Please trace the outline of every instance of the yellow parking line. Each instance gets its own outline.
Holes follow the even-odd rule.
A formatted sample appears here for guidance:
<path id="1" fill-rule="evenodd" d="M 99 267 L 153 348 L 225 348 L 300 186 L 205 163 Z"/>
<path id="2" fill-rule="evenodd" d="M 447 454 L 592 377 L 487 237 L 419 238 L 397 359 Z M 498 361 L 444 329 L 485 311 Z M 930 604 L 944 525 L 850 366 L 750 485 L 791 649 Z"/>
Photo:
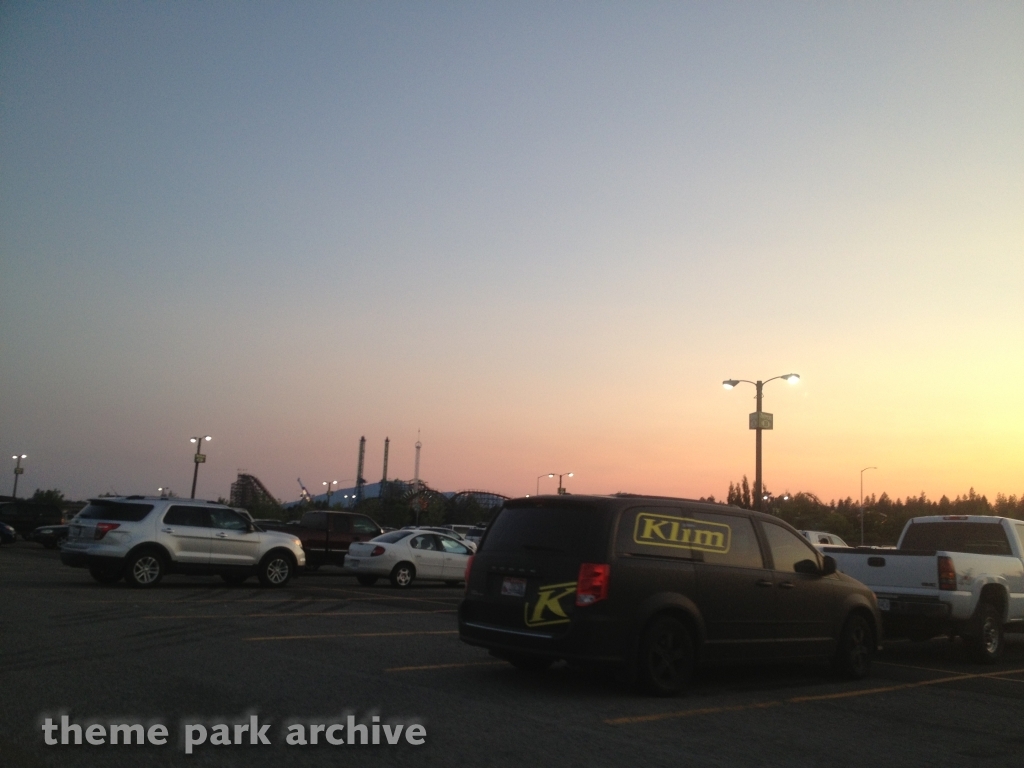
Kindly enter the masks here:
<path id="1" fill-rule="evenodd" d="M 477 662 L 455 663 L 415 666 L 410 666 L 391 668 L 383 670 L 388 673 L 398 672 L 430 670 L 483 666 L 503 666 L 507 663 L 499 661 L 495 662 L 487 661 L 489 662 Z"/>
<path id="2" fill-rule="evenodd" d="M 699 715 L 741 711 L 771 707 L 780 705 L 844 699 L 912 689 L 932 685 L 971 679 L 996 678 L 1003 675 L 1024 673 L 1024 668 L 997 672 L 972 674 L 968 673 L 960 674 L 918 682 L 820 695 L 792 697 L 785 699 L 724 707 L 694 709 L 638 716 L 604 719 L 606 725 L 626 725 L 690 717 Z"/>
<path id="3" fill-rule="evenodd" d="M 395 632 L 360 633 L 326 634 L 253 637 L 242 638 L 246 641 L 304 640 L 311 639 L 327 639 L 351 637 L 356 638 L 383 637 L 437 635 L 445 635 L 458 634 L 454 629 L 449 631 L 417 631 Z"/>
<path id="4" fill-rule="evenodd" d="M 188 619 L 243 618 L 285 618 L 314 616 L 331 617 L 374 616 L 386 615 L 393 616 L 433 614 L 454 614 L 455 610 L 390 610 L 386 611 L 318 612 L 296 612 L 229 614 L 192 614 L 170 615 L 152 615 L 139 617 L 143 619 L 169 619 L 173 620 Z"/>

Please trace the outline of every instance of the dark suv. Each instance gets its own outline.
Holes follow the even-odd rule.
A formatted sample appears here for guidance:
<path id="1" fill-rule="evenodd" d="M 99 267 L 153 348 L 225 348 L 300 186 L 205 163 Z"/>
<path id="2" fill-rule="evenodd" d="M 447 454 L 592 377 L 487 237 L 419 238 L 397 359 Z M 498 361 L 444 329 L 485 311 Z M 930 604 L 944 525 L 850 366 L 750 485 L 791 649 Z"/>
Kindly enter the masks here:
<path id="1" fill-rule="evenodd" d="M 876 598 L 864 584 L 835 571 L 835 560 L 818 552 L 796 530 L 776 517 L 737 508 L 680 499 L 624 495 L 606 497 L 558 496 L 507 501 L 486 533 L 468 569 L 467 592 L 459 610 L 460 638 L 522 668 L 543 669 L 556 659 L 614 664 L 651 694 L 668 695 L 681 691 L 698 662 L 782 660 L 808 658 L 831 659 L 839 671 L 855 679 L 866 676 L 882 635 Z"/>

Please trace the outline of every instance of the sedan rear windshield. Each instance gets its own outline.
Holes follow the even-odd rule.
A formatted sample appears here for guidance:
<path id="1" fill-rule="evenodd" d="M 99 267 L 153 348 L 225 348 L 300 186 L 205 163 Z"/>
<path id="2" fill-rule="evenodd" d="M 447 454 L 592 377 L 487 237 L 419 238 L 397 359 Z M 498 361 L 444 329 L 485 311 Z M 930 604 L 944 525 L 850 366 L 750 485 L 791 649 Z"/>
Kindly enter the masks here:
<path id="1" fill-rule="evenodd" d="M 403 530 L 399 530 L 386 533 L 375 537 L 372 541 L 387 543 L 395 543 L 407 537 L 412 534 L 412 531 Z"/>
<path id="2" fill-rule="evenodd" d="M 76 516 L 81 519 L 94 520 L 105 520 L 123 522 L 138 522 L 145 518 L 152 509 L 154 505 L 132 503 L 97 501 L 92 501 Z"/>
<path id="3" fill-rule="evenodd" d="M 950 522 L 915 523 L 908 528 L 900 546 L 901 550 L 945 551 L 978 554 L 1011 555 L 1011 550 L 1005 532 L 999 523 L 963 522 Z"/>
<path id="4" fill-rule="evenodd" d="M 576 557 L 586 561 L 601 562 L 606 557 L 607 543 L 607 514 L 600 509 L 572 506 L 544 506 L 504 507 L 491 525 L 480 552 L 504 552 L 548 554 Z"/>

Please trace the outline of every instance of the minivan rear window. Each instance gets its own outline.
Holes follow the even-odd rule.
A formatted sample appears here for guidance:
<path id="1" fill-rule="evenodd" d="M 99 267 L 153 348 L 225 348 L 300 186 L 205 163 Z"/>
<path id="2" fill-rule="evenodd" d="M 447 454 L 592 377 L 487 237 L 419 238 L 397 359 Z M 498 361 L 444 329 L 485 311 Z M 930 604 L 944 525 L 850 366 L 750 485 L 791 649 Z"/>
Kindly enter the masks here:
<path id="1" fill-rule="evenodd" d="M 76 516 L 81 519 L 114 521 L 123 522 L 137 522 L 143 520 L 154 507 L 150 504 L 144 504 L 120 502 L 92 501 Z"/>
<path id="2" fill-rule="evenodd" d="M 963 522 L 942 522 L 916 523 L 909 526 L 900 545 L 900 550 L 919 550 L 932 551 L 939 550 L 977 554 L 1011 555 L 1011 551 L 1005 531 L 999 523 Z"/>
<path id="3" fill-rule="evenodd" d="M 531 506 L 504 507 L 491 525 L 481 548 L 480 552 L 504 552 L 548 554 L 559 556 L 577 557 L 585 561 L 601 562 L 606 558 L 607 538 L 607 513 L 599 509 L 580 506 Z"/>

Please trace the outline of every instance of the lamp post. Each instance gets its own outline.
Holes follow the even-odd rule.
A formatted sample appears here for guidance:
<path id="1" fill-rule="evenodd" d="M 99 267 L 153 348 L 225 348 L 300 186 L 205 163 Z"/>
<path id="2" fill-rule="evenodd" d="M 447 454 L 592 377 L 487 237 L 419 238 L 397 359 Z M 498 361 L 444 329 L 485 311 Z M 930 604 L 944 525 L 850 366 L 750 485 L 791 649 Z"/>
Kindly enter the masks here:
<path id="1" fill-rule="evenodd" d="M 566 494 L 566 490 L 563 488 L 562 479 L 564 477 L 573 477 L 575 473 L 571 472 L 566 473 L 558 474 L 559 481 L 559 485 L 557 493 L 560 495 Z"/>
<path id="2" fill-rule="evenodd" d="M 751 414 L 749 420 L 749 427 L 756 430 L 756 451 L 755 484 L 753 496 L 755 507 L 759 512 L 762 508 L 762 429 L 773 430 L 773 414 L 762 412 L 762 392 L 764 384 L 777 379 L 785 379 L 791 384 L 796 384 L 800 379 L 799 374 L 791 373 L 771 378 L 765 381 L 733 380 L 723 380 L 724 389 L 731 390 L 740 383 L 750 383 L 756 387 L 756 412 Z"/>
<path id="3" fill-rule="evenodd" d="M 335 480 L 330 482 L 324 481 L 321 484 L 327 487 L 327 508 L 330 509 L 330 498 L 332 494 L 333 490 L 332 486 L 338 485 L 338 480 Z"/>
<path id="4" fill-rule="evenodd" d="M 19 455 L 13 455 L 12 458 L 16 460 L 16 466 L 14 469 L 14 482 L 12 494 L 13 498 L 17 499 L 17 489 L 19 476 L 24 473 L 24 469 L 21 465 L 21 460 L 27 458 L 27 455 L 23 454 Z"/>
<path id="5" fill-rule="evenodd" d="M 195 494 L 199 464 L 206 462 L 206 456 L 200 452 L 201 445 L 202 441 L 209 441 L 213 438 L 208 435 L 203 437 L 191 437 L 189 441 L 196 444 L 196 452 L 194 456 L 194 472 L 192 484 L 191 494 L 190 498 L 195 498 Z"/>
<path id="6" fill-rule="evenodd" d="M 548 474 L 543 474 L 537 477 L 537 482 L 536 495 L 539 495 L 539 480 L 545 477 L 552 478 L 555 476 L 554 473 L 546 473 Z"/>
<path id="7" fill-rule="evenodd" d="M 864 546 L 865 537 L 864 532 L 864 517 L 863 494 L 863 475 L 865 471 L 873 469 L 879 469 L 875 466 L 869 466 L 860 470 L 860 518 L 861 540 L 860 545 Z"/>

